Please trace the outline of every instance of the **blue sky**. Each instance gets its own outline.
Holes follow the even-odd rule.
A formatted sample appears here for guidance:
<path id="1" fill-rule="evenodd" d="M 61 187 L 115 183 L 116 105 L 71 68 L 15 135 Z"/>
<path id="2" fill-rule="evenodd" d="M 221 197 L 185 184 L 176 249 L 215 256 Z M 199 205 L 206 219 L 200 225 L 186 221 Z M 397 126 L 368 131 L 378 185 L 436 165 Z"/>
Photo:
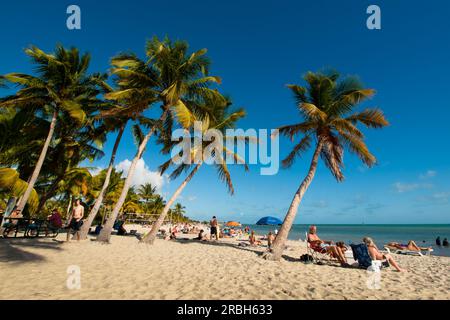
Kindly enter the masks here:
<path id="1" fill-rule="evenodd" d="M 377 90 L 377 95 L 363 106 L 376 106 L 383 109 L 392 126 L 380 131 L 365 131 L 368 145 L 379 161 L 376 167 L 367 171 L 354 155 L 345 154 L 345 182 L 338 184 L 324 166 L 320 165 L 317 174 L 300 207 L 296 223 L 446 223 L 450 223 L 450 166 L 448 146 L 450 106 L 448 101 L 450 65 L 450 4 L 446 1 L 367 1 L 359 0 L 337 1 L 234 1 L 158 1 L 28 1 L 1 3 L 0 30 L 2 42 L 0 74 L 11 72 L 31 72 L 31 67 L 22 50 L 32 43 L 49 52 L 58 43 L 92 53 L 92 71 L 106 71 L 112 56 L 123 51 L 133 51 L 143 57 L 145 40 L 154 35 L 187 40 L 194 51 L 206 47 L 213 62 L 211 73 L 223 78 L 222 91 L 231 95 L 236 105 L 245 107 L 249 116 L 238 124 L 243 128 L 273 128 L 298 121 L 298 114 L 286 83 L 301 83 L 301 74 L 332 66 L 343 74 L 357 74 L 367 86 Z M 260 176 L 258 166 L 252 166 L 248 175 L 240 168 L 232 168 L 236 194 L 229 196 L 224 185 L 219 182 L 213 168 L 204 167 L 185 190 L 181 200 L 192 218 L 207 219 L 214 214 L 222 220 L 236 220 L 252 223 L 265 214 L 283 217 L 294 193 L 306 172 L 312 154 L 308 154 L 288 170 L 282 170 L 275 176 Z M 160 156 L 156 145 L 151 144 L 144 157 L 145 162 L 140 177 L 155 178 L 151 173 L 165 159 Z M 80 5 L 82 12 L 82 31 L 69 31 L 66 27 L 66 7 L 71 4 Z M 366 29 L 366 8 L 371 4 L 380 5 L 382 17 L 382 30 Z M 118 163 L 132 158 L 136 150 L 131 135 L 127 133 L 119 149 Z M 181 181 L 163 182 L 162 193 L 169 196 Z M 292 145 L 288 140 L 281 140 L 281 157 L 285 156 Z M 103 167 L 109 159 L 105 157 L 89 166 Z M 114 139 L 112 135 L 104 149 L 108 155 Z"/>

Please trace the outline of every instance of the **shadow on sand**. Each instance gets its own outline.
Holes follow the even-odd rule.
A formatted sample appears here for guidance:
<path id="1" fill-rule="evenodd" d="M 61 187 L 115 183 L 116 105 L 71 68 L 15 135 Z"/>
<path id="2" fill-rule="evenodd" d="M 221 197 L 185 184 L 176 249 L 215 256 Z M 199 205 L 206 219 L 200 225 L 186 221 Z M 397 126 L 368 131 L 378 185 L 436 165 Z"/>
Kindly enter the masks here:
<path id="1" fill-rule="evenodd" d="M 26 250 L 28 248 L 33 249 L 33 248 L 53 250 L 61 250 L 61 243 L 56 241 L 43 240 L 39 239 L 0 239 L 0 262 L 13 262 L 17 263 L 30 262 L 38 262 L 43 261 L 46 259 L 44 256 L 30 252 Z"/>
<path id="2" fill-rule="evenodd" d="M 177 239 L 175 242 L 184 244 L 189 243 L 196 243 L 206 245 L 216 246 L 229 247 L 234 249 L 246 251 L 254 253 L 258 256 L 262 256 L 263 254 L 267 252 L 267 247 L 263 247 L 259 246 L 260 247 L 244 246 L 240 246 L 239 243 L 247 243 L 249 242 L 244 240 L 237 243 L 226 242 L 206 241 L 202 241 L 186 239 Z M 287 255 L 283 255 L 282 258 L 287 261 L 294 262 L 299 262 L 300 260 L 299 258 L 295 258 Z M 265 249 L 262 252 L 261 249 Z"/>

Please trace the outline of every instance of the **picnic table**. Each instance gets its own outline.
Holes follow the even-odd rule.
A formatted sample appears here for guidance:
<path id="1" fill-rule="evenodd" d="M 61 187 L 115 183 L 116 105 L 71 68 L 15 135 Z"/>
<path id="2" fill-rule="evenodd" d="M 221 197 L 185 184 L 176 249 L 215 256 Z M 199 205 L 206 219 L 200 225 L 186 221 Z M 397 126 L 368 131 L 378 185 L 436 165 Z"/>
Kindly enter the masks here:
<path id="1" fill-rule="evenodd" d="M 47 220 L 32 218 L 14 218 L 6 217 L 2 232 L 4 238 L 16 238 L 20 237 L 31 238 L 36 238 L 40 236 L 55 238 L 59 233 L 59 227 L 51 226 Z M 3 219 L 0 217 L 0 221 Z"/>

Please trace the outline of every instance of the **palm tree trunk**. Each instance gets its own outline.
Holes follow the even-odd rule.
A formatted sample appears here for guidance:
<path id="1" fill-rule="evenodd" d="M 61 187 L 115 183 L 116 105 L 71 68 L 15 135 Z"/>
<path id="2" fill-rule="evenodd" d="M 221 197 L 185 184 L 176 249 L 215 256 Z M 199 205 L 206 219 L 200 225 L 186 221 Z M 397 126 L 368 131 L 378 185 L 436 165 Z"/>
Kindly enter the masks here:
<path id="1" fill-rule="evenodd" d="M 147 134 L 139 146 L 137 153 L 131 164 L 120 196 L 117 202 L 114 207 L 112 212 L 97 238 L 97 241 L 105 242 L 109 242 L 112 230 L 116 219 L 123 205 L 131 185 L 132 180 L 134 176 L 134 172 L 136 168 L 138 162 L 141 158 L 145 150 L 147 144 L 156 129 L 156 125 L 154 125 Z M 166 116 L 168 111 L 168 107 L 164 107 L 164 112 L 160 119 L 160 120 L 164 120 Z"/>
<path id="2" fill-rule="evenodd" d="M 116 154 L 122 137 L 125 129 L 126 123 L 124 123 L 120 128 L 117 136 L 115 142 L 112 152 L 108 169 L 105 178 L 105 180 L 99 195 L 96 200 L 93 207 L 90 212 L 83 224 L 80 231 L 80 239 L 85 240 L 92 224 L 103 202 L 103 200 L 109 185 L 112 172 L 115 161 Z"/>
<path id="3" fill-rule="evenodd" d="M 66 224 L 69 224 L 71 219 L 72 214 L 71 213 L 71 209 L 73 198 L 73 197 L 71 194 L 69 197 L 69 204 L 66 211 Z"/>
<path id="4" fill-rule="evenodd" d="M 157 234 L 165 219 L 172 205 L 181 193 L 188 183 L 193 177 L 199 169 L 203 163 L 199 162 L 196 166 L 186 178 L 183 182 L 178 188 L 166 204 L 161 214 L 153 225 L 151 231 L 142 238 L 141 242 L 151 244 L 153 244 Z"/>
<path id="5" fill-rule="evenodd" d="M 316 169 L 317 169 L 318 161 L 323 145 L 323 141 L 319 140 L 315 150 L 309 170 L 307 176 L 306 176 L 295 194 L 284 220 L 282 225 L 278 233 L 274 242 L 270 253 L 264 255 L 264 259 L 273 260 L 279 261 L 281 257 L 284 250 L 286 241 L 291 228 L 297 213 L 300 204 L 304 195 L 311 183 L 315 175 Z"/>
<path id="6" fill-rule="evenodd" d="M 17 209 L 22 211 L 27 203 L 38 177 L 46 156 L 51 140 L 52 140 L 56 124 L 58 111 L 56 109 L 53 114 L 48 134 L 37 163 L 36 165 L 25 192 L 18 204 Z"/>

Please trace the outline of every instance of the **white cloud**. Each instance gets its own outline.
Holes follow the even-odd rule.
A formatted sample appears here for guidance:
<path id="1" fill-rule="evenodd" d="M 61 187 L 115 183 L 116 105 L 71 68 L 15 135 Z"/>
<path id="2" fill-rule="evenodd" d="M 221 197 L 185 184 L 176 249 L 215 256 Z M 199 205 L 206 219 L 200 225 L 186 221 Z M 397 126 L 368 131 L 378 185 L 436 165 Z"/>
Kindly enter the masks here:
<path id="1" fill-rule="evenodd" d="M 449 202 L 450 196 L 450 192 L 439 192 L 441 193 L 436 193 L 432 195 L 432 198 L 441 203 L 445 203 Z"/>
<path id="2" fill-rule="evenodd" d="M 158 192 L 161 192 L 162 187 L 165 182 L 165 178 L 158 172 L 150 170 L 143 159 L 140 159 L 138 162 L 133 176 L 132 185 L 137 187 L 146 183 L 151 183 L 155 187 L 156 187 Z M 123 171 L 122 177 L 126 177 L 128 173 L 129 169 L 131 165 L 131 161 L 127 159 L 116 165 L 116 170 Z"/>
<path id="3" fill-rule="evenodd" d="M 424 184 L 416 183 L 406 183 L 398 182 L 393 185 L 397 192 L 399 193 L 403 193 L 413 191 L 419 189 L 429 189 L 433 188 L 433 185 L 428 183 L 422 183 Z"/>
<path id="4" fill-rule="evenodd" d="M 437 174 L 437 172 L 433 170 L 429 170 L 425 173 L 420 175 L 420 179 L 427 179 L 435 177 Z"/>
<path id="5" fill-rule="evenodd" d="M 397 192 L 402 193 L 415 190 L 419 188 L 420 186 L 419 184 L 415 183 L 413 183 L 409 184 L 398 182 L 394 184 L 395 189 L 396 187 Z"/>
<path id="6" fill-rule="evenodd" d="M 188 196 L 188 201 L 190 201 L 191 202 L 196 200 L 198 198 L 195 196 L 190 196 L 189 198 Z"/>
<path id="7" fill-rule="evenodd" d="M 106 168 L 99 167 L 95 167 L 97 168 L 90 168 L 89 171 L 90 172 L 92 176 L 94 176 L 98 175 L 101 171 L 105 169 Z"/>

